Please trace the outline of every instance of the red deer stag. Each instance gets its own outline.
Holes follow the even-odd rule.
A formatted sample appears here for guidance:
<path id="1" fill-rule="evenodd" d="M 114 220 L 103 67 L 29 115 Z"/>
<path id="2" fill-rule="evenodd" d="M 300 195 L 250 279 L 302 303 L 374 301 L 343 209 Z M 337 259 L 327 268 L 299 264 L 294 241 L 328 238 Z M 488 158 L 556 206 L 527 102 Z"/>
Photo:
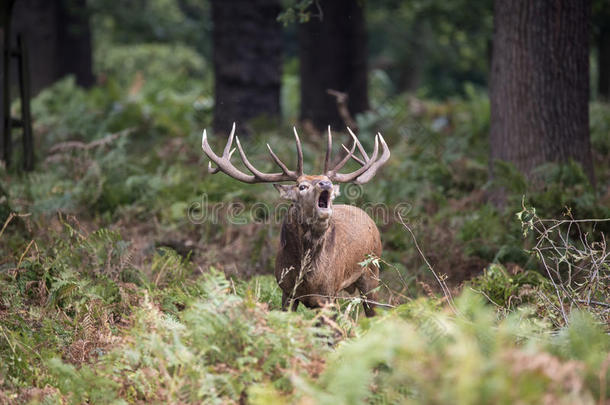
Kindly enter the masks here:
<path id="1" fill-rule="evenodd" d="M 335 166 L 331 167 L 332 137 L 329 126 L 324 175 L 307 175 L 303 173 L 303 158 L 301 144 L 295 128 L 294 132 L 297 152 L 297 168 L 293 171 L 288 169 L 267 144 L 272 160 L 281 168 L 281 173 L 262 173 L 251 164 L 243 150 L 239 140 L 235 137 L 238 151 L 245 166 L 252 174 L 243 173 L 230 162 L 235 129 L 235 123 L 221 157 L 215 154 L 208 143 L 205 129 L 202 138 L 202 148 L 211 161 L 208 168 L 211 173 L 222 172 L 244 183 L 256 183 L 293 181 L 290 185 L 274 184 L 281 197 L 292 202 L 282 225 L 279 250 L 276 260 L 275 275 L 282 292 L 282 310 L 289 306 L 295 311 L 300 301 L 308 308 L 320 307 L 333 300 L 342 289 L 352 294 L 357 288 L 362 296 L 365 313 L 369 317 L 375 314 L 374 308 L 377 297 L 375 290 L 379 282 L 379 269 L 372 263 L 367 266 L 359 265 L 371 254 L 380 256 L 382 248 L 379 232 L 373 220 L 361 209 L 348 205 L 333 205 L 332 201 L 339 193 L 339 186 L 333 183 L 354 182 L 361 185 L 372 179 L 377 171 L 390 158 L 390 151 L 382 135 L 376 134 L 373 154 L 369 157 L 355 135 L 350 131 L 353 141 L 351 150 L 342 145 L 348 154 Z M 348 162 L 351 157 L 362 166 L 354 172 L 342 174 L 338 171 Z M 357 146 L 362 158 L 353 155 Z M 383 151 L 378 157 L 380 144 Z"/>

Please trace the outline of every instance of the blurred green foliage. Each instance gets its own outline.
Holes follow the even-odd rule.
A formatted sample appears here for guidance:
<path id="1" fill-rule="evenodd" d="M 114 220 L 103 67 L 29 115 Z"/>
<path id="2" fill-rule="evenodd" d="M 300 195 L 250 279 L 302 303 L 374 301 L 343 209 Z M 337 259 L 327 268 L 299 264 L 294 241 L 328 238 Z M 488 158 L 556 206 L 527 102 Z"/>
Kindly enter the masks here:
<path id="1" fill-rule="evenodd" d="M 457 301 L 458 317 L 424 309 L 416 310 L 418 321 L 410 316 L 400 317 L 400 307 L 393 316 L 379 321 L 360 339 L 342 345 L 330 359 L 327 368 L 320 378 L 313 382 L 303 381 L 301 386 L 306 396 L 318 403 L 429 403 L 488 404 L 521 402 L 531 404 L 539 403 L 542 398 L 553 398 L 553 403 L 594 403 L 601 386 L 591 380 L 590 390 L 582 390 L 582 383 L 587 377 L 586 369 L 592 372 L 599 359 L 588 357 L 593 353 L 583 347 L 575 349 L 577 328 L 582 326 L 584 334 L 590 334 L 596 350 L 608 350 L 610 340 L 595 323 L 585 315 L 575 314 L 573 326 L 562 331 L 561 338 L 542 337 L 543 324 L 524 320 L 524 311 L 518 312 L 499 322 L 490 308 L 483 305 L 481 297 L 466 290 Z M 573 340 L 568 343 L 564 336 L 572 336 Z M 548 353 L 562 352 L 559 356 Z"/>
<path id="2" fill-rule="evenodd" d="M 106 51 L 110 49 L 113 44 L 172 43 L 188 44 L 193 47 L 206 58 L 211 57 L 211 6 L 209 1 L 185 0 L 90 0 L 87 4 L 92 16 L 92 24 L 98 60 L 106 55 Z"/>
<path id="3" fill-rule="evenodd" d="M 372 66 L 378 66 L 387 71 L 395 86 L 395 91 L 416 90 L 419 96 L 441 98 L 458 94 L 464 94 L 464 83 L 470 83 L 480 86 L 486 86 L 491 47 L 493 2 L 489 0 L 465 1 L 454 1 L 450 2 L 437 0 L 409 1 L 384 0 L 367 3 L 367 25 Z"/>

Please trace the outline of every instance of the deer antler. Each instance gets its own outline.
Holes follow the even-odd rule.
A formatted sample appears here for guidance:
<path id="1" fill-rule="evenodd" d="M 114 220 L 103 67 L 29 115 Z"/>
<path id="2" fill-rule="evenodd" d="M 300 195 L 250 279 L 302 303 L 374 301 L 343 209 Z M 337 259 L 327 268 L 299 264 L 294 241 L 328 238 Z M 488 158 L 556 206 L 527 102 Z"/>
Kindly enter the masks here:
<path id="1" fill-rule="evenodd" d="M 281 169 L 282 173 L 264 173 L 255 168 L 248 159 L 235 132 L 236 127 L 234 122 L 232 129 L 222 155 L 220 157 L 213 152 L 207 140 L 206 130 L 203 131 L 202 142 L 202 149 L 211 161 L 208 167 L 209 172 L 213 174 L 220 171 L 240 181 L 247 183 L 256 183 L 290 181 L 296 180 L 303 175 L 303 157 L 301 143 L 296 128 L 293 128 L 296 143 L 297 155 L 297 169 L 293 171 L 288 169 L 286 165 L 275 154 L 268 143 L 267 146 L 272 159 Z M 390 158 L 390 151 L 382 135 L 378 133 L 375 137 L 375 143 L 373 152 L 370 158 L 356 136 L 348 126 L 348 130 L 353 140 L 351 150 L 342 145 L 347 154 L 334 168 L 330 168 L 332 148 L 332 133 L 329 125 L 328 130 L 327 147 L 324 170 L 327 177 L 332 181 L 339 183 L 344 183 L 353 181 L 358 184 L 363 184 L 371 180 L 379 168 Z M 236 148 L 231 149 L 234 137 L 242 161 L 246 167 L 252 174 L 245 173 L 236 168 L 230 161 L 232 155 Z M 351 157 L 362 166 L 354 172 L 344 174 L 338 173 Z M 358 158 L 354 154 L 356 147 L 362 155 L 362 159 Z M 377 159 L 380 143 L 383 150 L 381 156 Z M 216 163 L 217 167 L 212 167 L 212 163 Z"/>
<path id="2" fill-rule="evenodd" d="M 294 130 L 297 152 L 297 170 L 293 171 L 289 170 L 283 162 L 277 157 L 268 144 L 267 145 L 272 158 L 277 165 L 281 168 L 282 173 L 264 173 L 255 168 L 248 159 L 244 151 L 238 138 L 234 135 L 236 127 L 235 123 L 233 123 L 232 129 L 222 155 L 220 157 L 213 152 L 207 140 L 206 130 L 203 131 L 202 142 L 202 149 L 211 161 L 208 166 L 209 172 L 213 174 L 220 171 L 240 181 L 247 183 L 261 183 L 270 182 L 293 181 L 303 174 L 303 160 L 301 143 L 295 128 Z M 236 148 L 231 149 L 234 137 L 235 138 L 240 156 L 244 164 L 252 173 L 252 175 L 243 172 L 236 168 L 230 161 L 231 157 Z M 212 167 L 212 161 L 216 164 L 216 168 Z"/>
<path id="3" fill-rule="evenodd" d="M 332 136 L 330 127 L 329 125 L 328 130 L 327 147 L 325 163 L 325 171 L 326 175 L 331 181 L 341 183 L 349 182 L 353 181 L 358 184 L 363 184 L 369 181 L 373 178 L 377 170 L 390 158 L 390 151 L 382 135 L 379 132 L 375 137 L 375 146 L 371 157 L 369 157 L 356 136 L 348 126 L 348 130 L 353 140 L 353 144 L 351 150 L 343 145 L 342 146 L 348 154 L 333 168 L 329 169 L 331 157 L 332 141 Z M 345 174 L 337 173 L 347 162 L 351 157 L 359 163 L 362 167 L 353 172 Z M 355 156 L 354 153 L 356 146 L 362 155 L 363 160 Z M 377 160 L 379 146 L 380 142 L 383 150 L 382 154 Z"/>

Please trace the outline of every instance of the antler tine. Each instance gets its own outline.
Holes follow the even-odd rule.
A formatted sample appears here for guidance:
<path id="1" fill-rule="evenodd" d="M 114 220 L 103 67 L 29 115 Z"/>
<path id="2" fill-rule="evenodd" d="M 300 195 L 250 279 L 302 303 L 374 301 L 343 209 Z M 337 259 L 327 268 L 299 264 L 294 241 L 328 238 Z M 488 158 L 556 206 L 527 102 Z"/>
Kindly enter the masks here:
<path id="1" fill-rule="evenodd" d="M 381 133 L 378 133 L 377 136 L 380 140 L 383 150 L 381 157 L 370 166 L 370 168 L 357 178 L 356 181 L 357 184 L 363 184 L 371 180 L 375 175 L 377 170 L 389 160 L 390 156 L 390 150 Z"/>
<path id="2" fill-rule="evenodd" d="M 212 174 L 215 174 L 219 172 L 221 170 L 217 167 L 212 167 L 212 161 L 208 162 L 208 172 Z M 234 148 L 230 151 L 229 156 L 229 161 L 234 151 L 235 153 L 235 148 Z"/>
<path id="3" fill-rule="evenodd" d="M 345 157 L 332 169 L 330 170 L 326 170 L 325 172 L 327 176 L 332 177 L 348 162 L 350 158 L 353 158 L 358 159 L 352 154 L 355 150 L 356 146 L 356 144 L 358 141 L 354 134 L 351 134 L 352 138 L 352 146 L 351 150 L 347 149 L 344 144 L 340 145 L 345 149 L 347 153 Z"/>
<path id="4" fill-rule="evenodd" d="M 207 131 L 204 129 L 202 137 L 202 148 L 204 152 L 209 158 L 213 162 L 217 165 L 217 169 L 211 168 L 213 173 L 220 171 L 240 181 L 248 183 L 254 183 L 256 179 L 253 175 L 249 175 L 242 172 L 233 166 L 230 162 L 229 158 L 231 154 L 230 148 L 232 141 L 231 135 L 229 141 L 225 147 L 222 158 L 214 153 L 209 144 L 207 138 Z"/>
<path id="5" fill-rule="evenodd" d="M 342 144 L 343 149 L 347 152 L 345 157 L 335 166 L 332 171 L 333 173 L 337 173 L 340 169 L 342 169 L 344 165 L 348 162 L 350 158 L 352 158 L 360 160 L 361 159 L 356 158 L 353 154 L 355 150 L 355 143 L 353 143 L 352 146 L 351 150 L 346 147 L 346 146 Z"/>
<path id="6" fill-rule="evenodd" d="M 240 181 L 247 183 L 276 182 L 294 180 L 298 177 L 288 170 L 271 151 L 272 156 L 276 162 L 282 169 L 283 173 L 264 173 L 258 170 L 251 164 L 242 148 L 240 141 L 235 135 L 235 123 L 234 123 L 228 140 L 221 157 L 215 154 L 208 143 L 206 130 L 203 131 L 202 140 L 202 149 L 211 161 L 208 166 L 208 170 L 213 174 L 220 171 Z M 230 161 L 231 157 L 236 148 L 230 149 L 235 138 L 240 156 L 244 164 L 252 173 L 252 175 L 244 173 L 235 167 Z M 215 163 L 217 167 L 213 168 L 211 162 Z"/>
<path id="7" fill-rule="evenodd" d="M 232 146 L 235 134 L 236 127 L 236 123 L 234 121 L 232 127 L 230 134 L 229 133 L 229 138 L 225 147 L 223 151 L 223 158 L 228 157 L 231 155 L 231 146 Z"/>
<path id="8" fill-rule="evenodd" d="M 365 161 L 368 161 L 369 159 L 368 155 L 359 141 L 357 141 L 357 146 Z M 355 134 L 353 132 L 350 127 L 347 127 L 348 131 L 352 136 L 353 138 L 357 140 L 357 138 Z"/>
<path id="9" fill-rule="evenodd" d="M 368 170 L 375 161 L 377 157 L 379 144 L 377 137 L 375 143 L 373 154 L 371 159 L 365 160 L 365 165 L 353 172 L 345 174 L 335 173 L 331 179 L 341 183 L 346 182 L 350 182 L 354 180 L 359 176 Z"/>
<path id="10" fill-rule="evenodd" d="M 211 174 L 215 174 L 219 172 L 220 171 L 218 167 L 213 167 L 211 162 L 208 162 L 208 172 Z"/>
<path id="11" fill-rule="evenodd" d="M 350 151 L 345 145 L 341 145 L 348 154 L 352 153 L 351 154 L 351 158 L 355 160 L 357 162 L 362 166 L 364 166 L 366 163 L 362 160 L 353 154 L 354 148 L 350 153 Z M 353 145 L 353 148 L 356 146 L 354 145 Z M 337 170 L 339 170 L 338 168 Z"/>
<path id="12" fill-rule="evenodd" d="M 330 170 L 330 166 L 332 149 L 332 140 L 331 127 L 329 124 L 328 128 L 327 145 L 327 146 L 325 158 L 324 171 L 326 173 Z"/>
<path id="13" fill-rule="evenodd" d="M 370 180 L 374 176 L 376 171 L 388 160 L 390 151 L 381 134 L 377 134 L 375 137 L 375 146 L 373 150 L 373 153 L 369 159 L 367 154 L 363 153 L 364 160 L 358 159 L 353 153 L 347 154 L 359 163 L 362 167 L 354 172 L 345 174 L 337 173 L 330 173 L 331 180 L 341 183 L 344 183 L 354 181 L 359 184 L 363 184 Z M 383 153 L 380 159 L 376 160 L 379 153 L 379 146 L 380 142 L 383 149 Z M 359 145 L 359 140 L 356 144 L 357 139 L 356 135 L 351 131 L 349 131 L 355 141 L 354 146 Z M 345 146 L 342 147 L 347 150 Z"/>
<path id="14" fill-rule="evenodd" d="M 259 179 L 264 177 L 266 173 L 263 173 L 258 170 L 251 164 L 242 148 L 241 144 L 238 137 L 235 138 L 235 139 L 240 156 L 245 166 L 252 172 L 255 177 L 259 178 Z"/>
<path id="15" fill-rule="evenodd" d="M 296 172 L 297 176 L 298 177 L 303 175 L 303 156 L 301 144 L 296 128 L 297 127 L 293 127 L 293 129 L 295 137 L 297 152 L 297 168 Z"/>
<path id="16" fill-rule="evenodd" d="M 289 175 L 293 173 L 293 172 L 289 170 L 285 164 L 281 161 L 273 151 L 270 145 L 268 144 L 267 143 L 267 147 L 274 162 L 281 168 L 284 173 L 284 174 Z"/>

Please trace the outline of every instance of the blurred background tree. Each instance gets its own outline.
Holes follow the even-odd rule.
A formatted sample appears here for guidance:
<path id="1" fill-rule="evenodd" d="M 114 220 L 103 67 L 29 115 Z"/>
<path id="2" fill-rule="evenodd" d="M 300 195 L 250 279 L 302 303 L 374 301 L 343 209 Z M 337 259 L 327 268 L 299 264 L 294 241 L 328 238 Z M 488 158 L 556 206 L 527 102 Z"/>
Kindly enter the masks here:
<path id="1" fill-rule="evenodd" d="M 281 8 L 278 0 L 252 0 L 234 1 L 212 0 L 213 40 L 213 56 L 215 77 L 214 88 L 215 95 L 214 128 L 219 131 L 228 131 L 232 122 L 245 123 L 254 118 L 264 116 L 277 119 L 280 114 L 280 96 L 282 53 L 282 32 L 281 25 L 277 20 Z"/>
<path id="2" fill-rule="evenodd" d="M 487 92 L 492 53 L 500 58 L 507 43 L 493 44 L 494 1 L 389 0 L 369 1 L 288 0 L 253 3 L 187 0 L 64 0 L 57 2 L 18 0 L 14 14 L 15 26 L 20 30 L 31 31 L 33 84 L 37 90 L 68 74 L 74 74 L 77 85 L 91 86 L 95 74 L 100 82 L 115 81 L 121 86 L 133 86 L 138 73 L 150 93 L 201 84 L 199 99 L 193 115 L 200 126 L 209 125 L 212 118 L 216 129 L 226 131 L 233 120 L 246 122 L 257 116 L 283 117 L 286 122 L 309 119 L 319 130 L 330 124 L 339 128 L 345 122 L 338 114 L 335 98 L 327 93 L 328 88 L 347 93 L 350 114 L 375 121 L 370 115 L 360 115 L 372 108 L 376 114 L 385 101 L 407 94 L 422 99 L 446 100 L 470 95 L 474 91 Z M 499 135 L 499 128 L 511 121 L 521 127 L 512 116 L 507 103 L 494 107 L 491 143 L 492 157 L 512 161 L 525 172 L 544 161 L 573 158 L 585 165 L 585 171 L 592 176 L 584 133 L 586 126 L 582 88 L 578 86 L 578 108 L 568 108 L 569 114 L 556 113 L 553 128 L 568 128 L 561 120 L 573 122 L 571 114 L 579 110 L 578 136 L 567 135 L 564 139 L 583 139 L 581 148 L 564 141 L 557 151 L 534 148 L 541 155 L 533 159 L 509 156 L 507 151 L 521 149 L 525 138 L 547 145 L 560 145 L 538 133 L 511 138 L 517 143 L 512 147 L 504 141 L 509 135 Z M 607 1 L 595 0 L 592 4 L 592 14 L 574 23 L 591 22 L 591 34 L 595 44 L 591 71 L 596 82 L 592 96 L 606 97 L 609 90 L 608 43 L 609 6 Z M 585 84 L 589 67 L 582 65 L 570 78 L 553 76 L 559 82 Z M 545 100 L 526 99 L 540 108 L 552 110 L 558 98 L 545 93 Z M 529 91 L 539 88 L 522 81 L 526 74 L 516 69 L 513 78 Z M 491 79 L 498 78 L 491 91 L 499 92 L 503 73 L 495 72 Z M 579 39 L 580 59 L 589 54 L 589 46 Z M 545 77 L 548 61 L 543 69 L 527 80 Z M 504 26 L 503 14 L 496 12 L 498 27 Z M 537 3 L 548 11 L 554 7 L 546 1 Z M 496 63 L 507 68 L 514 60 Z M 546 83 L 559 92 L 562 85 Z M 508 7 L 501 1 L 496 6 Z"/>
<path id="3" fill-rule="evenodd" d="M 367 39 L 363 3 L 351 0 L 333 0 L 313 3 L 306 11 L 310 15 L 308 20 L 299 24 L 298 31 L 301 88 L 300 95 L 300 119 L 309 121 L 320 131 L 328 126 L 341 127 L 345 125 L 338 112 L 336 100 L 327 90 L 333 90 L 348 94 L 347 106 L 351 114 L 359 114 L 369 109 L 367 82 Z"/>
<path id="4" fill-rule="evenodd" d="M 43 88 L 68 75 L 74 75 L 76 81 L 80 86 L 89 87 L 95 83 L 92 61 L 92 43 L 90 23 L 90 15 L 86 0 L 64 0 L 56 1 L 20 0 L 15 2 L 12 17 L 12 27 L 11 31 L 14 45 L 16 42 L 16 33 L 25 33 L 29 49 L 31 82 L 32 91 L 35 95 Z"/>
<path id="5" fill-rule="evenodd" d="M 89 12 L 87 5 L 87 0 L 63 0 L 57 2 L 58 6 L 57 20 L 58 32 L 58 45 L 57 49 L 58 53 L 58 79 L 73 74 L 78 85 L 85 87 L 89 87 L 93 85 L 95 81 L 92 68 L 92 47 Z"/>
<path id="6" fill-rule="evenodd" d="M 346 2 L 342 5 L 344 14 L 353 14 L 349 9 L 353 2 L 359 6 L 353 10 L 364 14 L 366 41 L 360 40 L 368 57 L 369 71 L 382 68 L 391 80 L 394 92 L 415 91 L 421 96 L 443 98 L 463 93 L 465 82 L 485 87 L 489 71 L 491 52 L 493 0 L 486 0 L 449 2 L 437 0 L 378 0 L 380 1 Z M 89 14 L 92 22 L 91 27 L 97 52 L 110 44 L 165 43 L 188 45 L 202 55 L 207 60 L 212 58 L 212 24 L 211 1 L 183 0 L 87 0 L 63 0 L 59 2 L 46 2 L 34 0 L 18 0 L 14 14 L 14 24 L 16 31 L 27 26 L 27 30 L 45 29 L 46 39 L 59 37 L 51 28 L 43 28 L 59 15 L 56 8 L 58 3 L 75 20 Z M 608 2 L 604 0 L 593 0 L 592 32 L 596 49 L 595 61 L 602 64 L 605 58 L 597 58 L 601 44 L 607 44 Z M 309 23 L 289 24 L 283 28 L 287 63 L 298 54 L 295 32 L 305 27 L 313 27 L 318 18 L 309 18 Z M 317 8 L 330 7 L 340 3 L 287 0 L 284 4 L 284 12 L 297 4 L 306 3 L 317 17 Z M 88 36 L 85 28 L 71 27 L 69 32 L 82 32 L 82 38 Z M 600 66 L 598 78 L 603 82 L 603 74 L 609 70 Z M 358 15 L 354 15 L 352 25 L 357 26 Z M 36 43 L 46 43 L 43 39 L 36 37 Z M 26 9 L 34 20 L 27 20 Z M 330 8 L 327 17 L 333 17 Z"/>
<path id="7" fill-rule="evenodd" d="M 491 147 L 491 168 L 496 160 L 511 162 L 523 173 L 531 177 L 536 168 L 548 162 L 567 162 L 571 159 L 581 164 L 589 179 L 594 181 L 589 129 L 589 30 L 591 11 L 590 2 L 578 0 L 564 0 L 556 2 L 545 0 L 524 0 L 516 1 L 496 0 L 494 11 L 495 30 L 490 87 L 491 113 L 490 143 Z"/>

